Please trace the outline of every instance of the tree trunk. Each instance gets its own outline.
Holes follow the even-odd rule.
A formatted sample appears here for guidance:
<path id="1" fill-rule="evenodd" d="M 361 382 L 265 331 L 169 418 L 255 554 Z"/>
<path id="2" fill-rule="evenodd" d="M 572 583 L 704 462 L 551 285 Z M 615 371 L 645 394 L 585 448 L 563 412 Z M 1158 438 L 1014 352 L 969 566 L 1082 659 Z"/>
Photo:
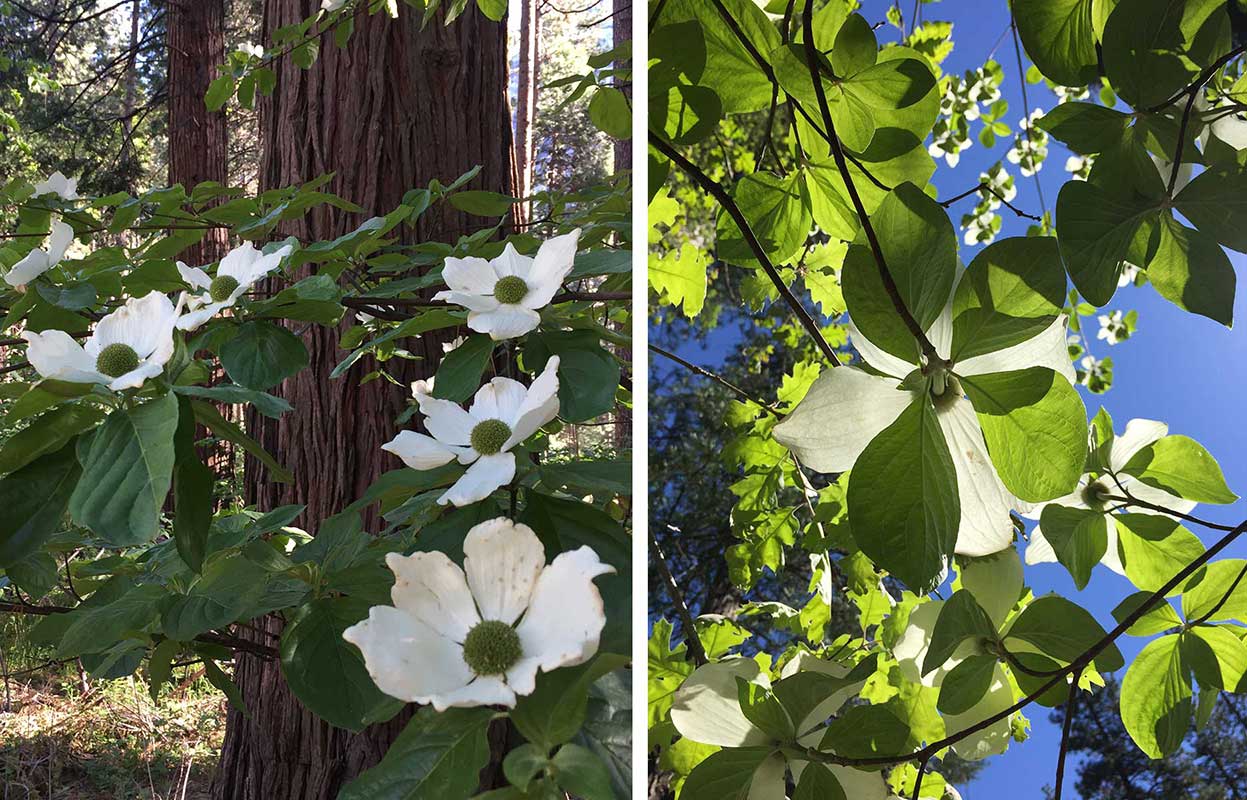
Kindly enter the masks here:
<path id="1" fill-rule="evenodd" d="M 539 72 L 540 17 L 541 0 L 520 0 L 519 53 L 518 59 L 516 128 L 516 150 L 517 190 L 520 197 L 526 197 L 533 191 L 533 162 L 535 157 L 533 133 L 537 103 Z M 531 204 L 523 203 L 524 221 L 531 219 Z"/>
<path id="2" fill-rule="evenodd" d="M 617 48 L 632 38 L 632 0 L 614 0 L 612 27 L 613 46 Z M 621 451 L 632 448 L 632 417 L 630 408 L 619 405 L 614 412 L 613 443 L 616 450 Z M 632 139 L 614 141 L 614 169 L 616 173 L 632 170 Z M 631 363 L 632 358 L 631 347 L 618 347 L 615 352 L 626 363 Z M 632 96 L 631 82 L 620 84 L 620 89 L 630 100 Z M 617 62 L 616 67 L 621 68 L 629 66 L 629 62 Z"/>
<path id="3" fill-rule="evenodd" d="M 137 95 L 137 57 L 138 53 L 141 15 L 141 0 L 133 0 L 130 18 L 130 35 L 126 65 L 125 90 L 122 118 L 122 128 L 123 136 L 119 161 L 126 176 L 127 191 L 133 193 L 138 177 L 138 167 L 135 161 L 135 151 L 133 144 L 134 117 L 136 113 Z"/>
<path id="4" fill-rule="evenodd" d="M 284 59 L 277 65 L 277 89 L 261 106 L 261 190 L 309 180 L 327 172 L 336 173 L 330 189 L 369 210 L 355 216 L 329 207 L 318 208 L 280 231 L 307 241 L 330 239 L 354 229 L 365 217 L 393 210 L 407 191 L 437 178 L 449 181 L 478 163 L 484 168 L 472 187 L 513 194 L 515 187 L 507 87 L 506 27 L 483 18 L 474 3 L 447 29 L 439 16 L 420 32 L 418 15 L 400 4 L 400 19 L 357 15 L 354 35 L 344 50 L 324 40 L 318 61 L 306 72 Z M 431 374 L 442 354 L 439 335 L 406 340 L 407 349 L 424 360 L 387 363 L 402 385 L 377 380 L 361 386 L 360 379 L 377 365 L 366 358 L 342 378 L 330 381 L 328 374 L 346 353 L 337 347 L 340 331 L 313 327 L 304 334 L 311 367 L 284 383 L 280 392 L 296 409 L 276 421 L 248 414 L 248 430 L 296 475 L 292 485 L 274 485 L 253 458 L 246 461 L 247 500 L 265 510 L 289 502 L 307 505 L 297 524 L 314 534 L 321 521 L 355 500 L 379 474 L 402 464 L 379 448 L 398 431 L 394 421 L 407 400 L 406 382 Z M 328 726 L 303 709 L 288 691 L 277 664 L 238 654 L 234 675 L 253 718 L 249 721 L 231 707 L 223 752 L 212 790 L 215 800 L 332 800 L 347 781 L 379 760 L 409 715 L 355 734 Z M 427 211 L 415 230 L 397 230 L 407 241 L 450 240 L 482 222 L 449 207 Z M 264 32 L 305 19 L 320 5 L 312 0 L 267 0 Z M 269 619 L 267 630 L 279 634 L 280 621 Z M 366 517 L 365 524 L 374 529 L 378 520 Z"/>
<path id="5" fill-rule="evenodd" d="M 227 184 L 227 129 L 225 111 L 208 112 L 204 99 L 217 67 L 225 62 L 224 0 L 198 0 L 194 2 L 169 3 L 167 7 L 168 91 L 168 180 L 170 185 L 181 184 L 189 191 L 200 182 L 211 181 Z M 182 259 L 193 265 L 205 264 L 223 257 L 228 245 L 227 232 L 223 229 L 208 230 L 203 240 L 183 252 Z"/>

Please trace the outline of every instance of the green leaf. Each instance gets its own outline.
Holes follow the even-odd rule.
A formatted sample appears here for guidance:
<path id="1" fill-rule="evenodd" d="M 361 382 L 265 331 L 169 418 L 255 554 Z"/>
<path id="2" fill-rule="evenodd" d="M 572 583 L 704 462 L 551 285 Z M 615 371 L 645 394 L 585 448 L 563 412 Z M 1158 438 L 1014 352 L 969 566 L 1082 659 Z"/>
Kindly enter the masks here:
<path id="1" fill-rule="evenodd" d="M 1067 568 L 1074 580 L 1077 589 L 1082 590 L 1087 585 L 1094 567 L 1104 558 L 1108 544 L 1108 520 L 1103 510 L 1070 508 L 1054 504 L 1047 504 L 1043 509 L 1040 524 L 1044 537 L 1052 546 L 1060 563 Z"/>
<path id="2" fill-rule="evenodd" d="M 713 134 L 722 118 L 722 102 L 715 92 L 705 87 L 682 84 L 676 84 L 656 92 L 651 90 L 649 101 L 650 126 L 663 131 L 671 143 L 684 145 L 698 142 Z"/>
<path id="3" fill-rule="evenodd" d="M 1138 264 L 1146 264 L 1146 248 L 1152 227 L 1149 223 L 1157 206 L 1155 201 L 1135 195 L 1127 196 L 1117 195 L 1089 181 L 1067 181 L 1060 190 L 1056 208 L 1056 227 L 1062 260 L 1080 294 L 1093 305 L 1104 306 L 1116 291 L 1123 259 Z"/>
<path id="4" fill-rule="evenodd" d="M 271 323 L 254 321 L 242 324 L 230 339 L 224 341 L 219 350 L 220 361 L 226 372 L 235 383 L 251 389 L 264 390 L 277 385 L 287 378 L 300 371 L 308 365 L 308 353 L 301 339 L 287 329 Z"/>
<path id="5" fill-rule="evenodd" d="M 218 77 L 211 82 L 205 96 L 205 103 L 208 110 L 213 112 L 219 111 L 233 94 L 235 85 L 233 75 L 226 74 Z"/>
<path id="6" fill-rule="evenodd" d="M 877 57 L 878 46 L 875 35 L 870 24 L 859 14 L 850 14 L 837 34 L 831 54 L 831 62 L 834 73 L 839 77 L 853 76 L 875 65 Z"/>
<path id="7" fill-rule="evenodd" d="M 1168 213 L 1159 216 L 1158 235 L 1153 255 L 1147 264 L 1147 277 L 1161 295 L 1182 309 L 1205 316 L 1228 327 L 1232 326 L 1236 279 L 1234 268 L 1225 253 L 1212 237 L 1201 231 L 1185 227 Z"/>
<path id="8" fill-rule="evenodd" d="M 933 324 L 945 307 L 952 291 L 956 270 L 956 235 L 944 208 L 912 183 L 901 183 L 882 201 L 872 220 L 885 261 L 905 306 L 924 331 Z M 849 248 L 841 274 L 841 282 L 850 317 L 864 336 L 877 346 L 911 363 L 917 363 L 918 348 L 913 336 L 898 315 L 882 281 L 880 270 L 870 249 L 859 243 Z"/>
<path id="9" fill-rule="evenodd" d="M 1017 30 L 1027 54 L 1044 75 L 1059 84 L 1067 86 L 1084 86 L 1098 77 L 1097 68 L 1096 37 L 1093 27 L 1093 0 L 1015 0 L 1012 6 Z"/>
<path id="10" fill-rule="evenodd" d="M 657 21 L 664 26 L 687 21 L 696 21 L 701 29 L 705 55 L 704 67 L 697 82 L 715 91 L 722 98 L 724 114 L 742 113 L 764 109 L 770 104 L 772 84 L 757 63 L 713 5 L 700 0 L 671 0 L 662 7 Z M 745 38 L 757 53 L 768 54 L 782 43 L 778 28 L 752 0 L 723 0 L 723 6 Z"/>
<path id="11" fill-rule="evenodd" d="M 602 347 L 599 337 L 593 331 L 548 331 L 538 330 L 526 336 L 523 352 L 526 368 L 542 369 L 551 355 L 559 355 L 559 417 L 572 422 L 583 422 L 613 410 L 620 379 L 620 366 L 618 361 Z"/>
<path id="12" fill-rule="evenodd" d="M 494 712 L 487 708 L 453 708 L 439 714 L 430 707 L 420 710 L 390 747 L 379 764 L 367 770 L 343 789 L 337 800 L 440 800 L 471 796 L 478 784 L 478 774 L 489 760 L 490 752 L 487 729 Z"/>
<path id="13" fill-rule="evenodd" d="M 240 711 L 246 719 L 251 720 L 251 714 L 239 688 L 235 682 L 223 672 L 213 659 L 205 658 L 202 662 L 205 672 L 205 677 L 211 684 L 225 695 L 231 706 Z"/>
<path id="14" fill-rule="evenodd" d="M 531 743 L 525 743 L 506 754 L 502 766 L 504 774 L 511 785 L 523 791 L 527 791 L 533 779 L 549 767 L 550 761 L 547 755 L 547 751 Z"/>
<path id="15" fill-rule="evenodd" d="M 701 249 L 685 241 L 678 250 L 672 250 L 659 254 L 650 252 L 647 275 L 650 286 L 660 295 L 660 299 L 670 305 L 682 305 L 683 314 L 690 319 L 697 316 L 704 307 L 707 290 L 707 271 L 710 265 L 710 259 Z"/>
<path id="16" fill-rule="evenodd" d="M 214 629 L 221 628 L 250 615 L 265 593 L 269 579 L 267 570 L 239 553 L 234 552 L 214 557 L 204 566 L 201 577 L 184 593 L 167 598 L 162 615 L 162 624 L 165 635 L 182 641 L 190 641 L 200 634 Z"/>
<path id="17" fill-rule="evenodd" d="M 933 631 L 930 644 L 922 665 L 922 674 L 926 675 L 944 665 L 964 641 L 971 638 L 995 640 L 997 631 L 994 624 L 969 591 L 963 589 L 954 593 L 941 609 Z"/>
<path id="18" fill-rule="evenodd" d="M 223 384 L 214 386 L 174 386 L 173 391 L 178 395 L 210 400 L 217 403 L 234 404 L 249 404 L 257 411 L 265 416 L 275 419 L 284 413 L 293 409 L 286 399 L 236 385 Z"/>
<path id="19" fill-rule="evenodd" d="M 215 478 L 213 471 L 201 462 L 195 446 L 196 421 L 190 399 L 178 398 L 178 421 L 175 433 L 174 498 L 173 534 L 176 547 L 183 561 L 196 573 L 201 572 L 213 515 L 213 494 Z"/>
<path id="20" fill-rule="evenodd" d="M 590 119 L 597 128 L 613 138 L 621 140 L 631 139 L 632 119 L 632 111 L 626 96 L 617 88 L 599 86 L 590 101 L 588 110 Z"/>
<path id="21" fill-rule="evenodd" d="M 438 367 L 432 397 L 460 403 L 470 398 L 481 385 L 483 375 L 494 349 L 494 341 L 486 334 L 474 334 L 445 356 Z"/>
<path id="22" fill-rule="evenodd" d="M 131 587 L 111 602 L 78 608 L 66 615 L 71 620 L 55 651 L 58 658 L 69 658 L 89 653 L 101 653 L 124 638 L 137 633 L 158 619 L 159 605 L 167 595 L 165 588 L 157 583 Z"/>
<path id="23" fill-rule="evenodd" d="M 953 337 L 950 358 L 957 361 L 1007 348 L 1032 338 L 1050 326 L 1065 303 L 1066 277 L 1061 265 L 1056 240 L 1050 237 L 1010 237 L 990 244 L 975 256 L 959 282 L 953 300 Z"/>
<path id="24" fill-rule="evenodd" d="M 1172 606 L 1166 602 L 1159 602 L 1147 611 L 1126 630 L 1127 634 L 1133 636 L 1149 636 L 1182 626 L 1182 620 Z M 1127 597 L 1113 609 L 1112 615 L 1119 624 L 1153 596 L 1153 592 L 1139 591 Z"/>
<path id="25" fill-rule="evenodd" d="M 507 0 L 477 0 L 477 4 L 483 14 L 489 19 L 495 22 L 501 22 L 505 19 L 508 8 Z"/>
<path id="26" fill-rule="evenodd" d="M 159 531 L 159 516 L 170 487 L 175 459 L 174 437 L 178 422 L 178 399 L 170 393 L 131 409 L 118 409 L 88 438 L 79 442 L 79 456 L 83 473 L 69 501 L 69 510 L 74 519 L 114 546 L 131 546 L 151 541 Z"/>
<path id="27" fill-rule="evenodd" d="M 196 419 L 215 434 L 241 447 L 264 465 L 269 471 L 273 480 L 280 483 L 290 483 L 293 477 L 276 459 L 242 431 L 237 425 L 221 416 L 215 407 L 202 401 L 192 401 Z"/>
<path id="28" fill-rule="evenodd" d="M 1186 436 L 1169 435 L 1138 451 L 1120 471 L 1131 475 L 1148 485 L 1185 499 L 1203 503 L 1227 504 L 1235 502 L 1239 498 L 1228 488 L 1218 462 L 1198 443 Z"/>
<path id="29" fill-rule="evenodd" d="M 1118 5 L 1108 19 L 1103 31 L 1102 50 L 1104 68 L 1114 90 L 1135 109 L 1159 105 L 1191 82 L 1201 68 L 1210 65 L 1214 59 L 1229 51 L 1229 16 L 1225 10 L 1225 0 L 1133 0 Z"/>
<path id="30" fill-rule="evenodd" d="M 841 174 L 833 157 L 813 158 L 803 167 L 814 221 L 834 239 L 853 241 L 859 233 L 860 221 Z M 919 145 L 904 150 L 907 133 L 895 128 L 886 128 L 877 132 L 870 148 L 861 157 L 864 167 L 886 187 L 908 181 L 924 186 L 934 172 L 935 164 L 925 147 Z M 848 171 L 867 214 L 873 214 L 888 195 L 888 190 L 875 185 L 855 163 L 848 162 Z"/>
<path id="31" fill-rule="evenodd" d="M 815 762 L 808 762 L 802 772 L 791 800 L 849 800 L 842 786 L 828 766 Z"/>
<path id="32" fill-rule="evenodd" d="M 1138 747 L 1151 758 L 1161 758 L 1179 749 L 1189 728 L 1192 714 L 1192 694 L 1190 669 L 1181 656 L 1179 635 L 1168 635 L 1148 643 L 1134 660 L 1122 681 L 1120 692 L 1120 711 L 1125 728 Z"/>
<path id="33" fill-rule="evenodd" d="M 33 600 L 39 600 L 49 593 L 52 589 L 57 588 L 59 581 L 59 565 L 48 551 L 36 551 L 15 562 L 4 565 L 4 574 L 15 586 L 23 591 Z"/>
<path id="34" fill-rule="evenodd" d="M 947 559 L 952 556 L 960 517 L 960 509 L 952 460 L 933 408 L 920 397 L 868 445 L 856 461 L 848 489 L 849 521 L 860 549 L 879 566 L 889 571 L 915 592 L 925 592 L 936 583 Z"/>
<path id="35" fill-rule="evenodd" d="M 743 176 L 733 188 L 733 198 L 748 222 L 762 249 L 772 263 L 778 265 L 790 259 L 805 242 L 811 228 L 810 200 L 799 171 L 781 179 L 764 171 Z M 719 258 L 732 264 L 756 267 L 761 265 L 735 221 L 725 211 L 717 220 L 716 249 Z"/>
<path id="36" fill-rule="evenodd" d="M 370 678 L 359 650 L 341 638 L 344 630 L 368 615 L 368 604 L 352 598 L 336 597 L 315 600 L 297 609 L 283 630 L 280 645 L 282 673 L 290 689 L 303 705 L 322 719 L 337 727 L 358 731 L 372 723 L 389 719 L 405 705 L 403 701 L 387 696 L 378 689 Z"/>
<path id="37" fill-rule="evenodd" d="M 1115 516 L 1121 560 L 1129 580 L 1140 590 L 1157 591 L 1173 576 L 1202 555 L 1205 549 L 1198 537 L 1174 520 L 1167 517 L 1149 514 L 1130 513 Z"/>
<path id="38" fill-rule="evenodd" d="M 1045 367 L 1032 367 L 1024 370 L 961 377 L 961 381 L 978 417 L 991 458 L 1004 485 L 1017 497 L 1027 502 L 1042 502 L 1070 493 L 1082 472 L 1087 449 L 1085 408 L 1077 392 L 1064 377 Z"/>
<path id="39" fill-rule="evenodd" d="M 1181 655 L 1192 671 L 1201 691 L 1220 690 L 1237 693 L 1243 688 L 1243 678 L 1247 670 L 1247 645 L 1229 627 L 1200 625 L 1181 635 Z"/>
<path id="40" fill-rule="evenodd" d="M 73 443 L 68 443 L 58 451 L 44 455 L 0 480 L 0 505 L 7 511 L 0 519 L 0 566 L 8 570 L 40 549 L 59 527 L 67 509 L 70 496 L 81 474 Z"/>
<path id="41" fill-rule="evenodd" d="M 83 405 L 68 405 L 54 409 L 32 421 L 30 425 L 10 436 L 0 449 L 0 473 L 10 473 L 49 453 L 55 452 L 80 434 L 95 427 L 105 415 L 98 407 Z"/>
<path id="42" fill-rule="evenodd" d="M 449 195 L 448 200 L 452 206 L 473 215 L 485 217 L 500 217 L 508 214 L 517 200 L 510 196 L 487 190 L 466 190 Z"/>
<path id="43" fill-rule="evenodd" d="M 614 800 L 615 794 L 612 788 L 611 777 L 606 765 L 595 753 L 584 747 L 569 743 L 560 748 L 552 760 L 557 783 L 568 795 L 586 800 Z"/>
<path id="44" fill-rule="evenodd" d="M 944 677 L 940 685 L 937 707 L 942 714 L 961 714 L 967 712 L 981 700 L 991 686 L 995 673 L 997 661 L 996 656 L 985 654 L 977 654 L 960 661 Z"/>
<path id="45" fill-rule="evenodd" d="M 1087 610 L 1062 597 L 1050 594 L 1038 598 L 1025 608 L 1014 621 L 1005 636 L 1005 645 L 1012 652 L 1037 652 L 1066 664 L 1071 663 L 1103 638 L 1107 633 Z M 1111 643 L 1094 658 L 1094 666 L 1101 672 L 1112 672 L 1124 665 L 1124 660 L 1116 645 Z M 1020 642 L 1031 647 L 1019 646 Z"/>
<path id="46" fill-rule="evenodd" d="M 1186 585 L 1182 598 L 1183 615 L 1189 620 L 1194 621 L 1212 613 L 1211 621 L 1234 619 L 1247 622 L 1247 580 L 1239 577 L 1247 567 L 1247 561 L 1240 559 L 1224 559 L 1206 565 L 1197 572 Z"/>
<path id="47" fill-rule="evenodd" d="M 1241 224 L 1242 216 L 1247 213 L 1247 172 L 1241 168 L 1213 167 L 1201 173 L 1179 192 L 1175 200 L 1176 209 L 1202 232 L 1210 235 L 1222 244 L 1240 252 L 1247 252 L 1247 235 Z"/>
<path id="48" fill-rule="evenodd" d="M 686 645 L 682 643 L 672 650 L 671 643 L 673 625 L 669 620 L 659 618 L 653 624 L 647 650 L 647 669 L 648 689 L 646 694 L 648 715 L 647 728 L 651 729 L 668 719 L 675 693 L 686 678 L 692 673 L 694 665 L 687 659 Z"/>
<path id="49" fill-rule="evenodd" d="M 627 663 L 629 657 L 611 653 L 601 653 L 586 664 L 542 674 L 533 693 L 520 699 L 510 717 L 520 732 L 528 740 L 550 749 L 571 739 L 581 727 L 585 718 L 589 689 L 596 680 Z"/>
<path id="50" fill-rule="evenodd" d="M 686 800 L 749 800 L 755 775 L 769 759 L 778 758 L 769 747 L 745 747 L 724 749 L 711 755 L 696 766 L 684 782 L 680 796 Z M 782 771 L 779 779 L 782 786 Z M 765 794 L 759 791 L 758 796 Z M 781 771 L 783 763 L 780 759 Z"/>
<path id="51" fill-rule="evenodd" d="M 1121 141 L 1131 120 L 1130 116 L 1120 111 L 1090 102 L 1068 102 L 1057 105 L 1035 122 L 1036 127 L 1046 131 L 1077 153 L 1084 154 L 1100 153 L 1110 149 Z"/>

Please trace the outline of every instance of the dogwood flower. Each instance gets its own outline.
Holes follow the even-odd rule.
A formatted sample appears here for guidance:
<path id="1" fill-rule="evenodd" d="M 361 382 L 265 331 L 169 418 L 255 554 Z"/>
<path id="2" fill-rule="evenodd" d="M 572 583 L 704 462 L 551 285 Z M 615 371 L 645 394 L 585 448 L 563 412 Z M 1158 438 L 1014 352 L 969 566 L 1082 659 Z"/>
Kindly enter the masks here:
<path id="1" fill-rule="evenodd" d="M 12 267 L 5 276 L 5 282 L 15 287 L 27 284 L 59 263 L 64 257 L 67 250 L 75 237 L 72 227 L 60 220 L 54 220 L 51 224 L 51 230 L 46 243 L 46 247 L 36 247 Z"/>
<path id="2" fill-rule="evenodd" d="M 189 331 L 195 330 L 225 308 L 234 306 L 238 298 L 250 290 L 254 284 L 278 267 L 283 259 L 292 252 L 291 245 L 285 245 L 271 253 L 265 254 L 247 242 L 232 250 L 221 259 L 215 277 L 210 277 L 203 268 L 190 267 L 178 260 L 177 268 L 183 280 L 194 289 L 203 290 L 201 295 L 188 295 L 187 303 L 190 310 L 177 321 L 177 328 Z"/>
<path id="3" fill-rule="evenodd" d="M 154 291 L 141 298 L 131 298 L 119 309 L 102 318 L 85 344 L 81 345 L 62 330 L 24 331 L 21 336 L 29 343 L 27 355 L 29 361 L 42 377 L 76 383 L 102 384 L 115 391 L 140 387 L 146 380 L 160 374 L 173 353 L 175 345 L 173 331 L 179 309 L 164 295 Z"/>
<path id="4" fill-rule="evenodd" d="M 893 648 L 893 654 L 907 679 L 938 690 L 946 676 L 961 662 L 972 656 L 984 654 L 982 643 L 976 639 L 966 639 L 954 652 L 947 662 L 922 675 L 923 666 L 944 601 L 936 600 L 918 605 L 911 611 L 908 624 Z M 1023 584 L 1023 569 L 1016 551 L 1011 547 L 989 558 L 970 562 L 961 571 L 962 588 L 968 590 L 986 613 L 998 632 L 1003 631 L 1005 623 L 1021 592 Z M 947 735 L 952 736 L 1008 708 L 1014 701 L 1010 680 L 998 661 L 984 696 L 962 713 L 942 714 Z M 977 760 L 1002 753 L 1007 749 L 1011 734 L 1010 719 L 1005 717 L 957 742 L 952 748 L 960 758 Z"/>
<path id="5" fill-rule="evenodd" d="M 773 744 L 773 737 L 751 722 L 740 708 L 737 679 L 770 689 L 770 678 L 753 659 L 733 658 L 723 661 L 709 663 L 695 669 L 675 693 L 670 714 L 673 725 L 682 736 L 692 741 L 726 748 L 763 746 Z M 825 732 L 824 723 L 861 689 L 864 680 L 848 684 L 832 693 L 796 723 L 797 743 L 806 747 L 818 747 Z M 808 762 L 796 759 L 787 760 L 776 752 L 762 762 L 753 777 L 748 797 L 784 797 L 785 767 L 792 772 L 794 782 L 798 781 Z M 878 770 L 865 771 L 845 766 L 826 764 L 844 791 L 844 795 L 855 800 L 885 800 L 888 795 L 886 784 Z M 802 652 L 782 669 L 781 680 L 805 671 L 818 671 L 836 678 L 846 678 L 851 671 L 848 667 Z"/>
<path id="6" fill-rule="evenodd" d="M 580 230 L 576 230 L 543 242 L 534 258 L 520 255 L 509 242 L 501 255 L 489 261 L 476 257 L 446 259 L 442 277 L 450 288 L 435 295 L 434 299 L 445 301 L 468 308 L 467 326 L 475 331 L 489 334 L 494 341 L 518 337 L 536 328 L 540 321 L 538 310 L 549 304 L 573 266 Z"/>
<path id="7" fill-rule="evenodd" d="M 1061 315 L 1035 337 L 1004 349 L 971 357 L 949 367 L 948 387 L 936 400 L 936 415 L 954 466 L 961 510 L 955 553 L 980 557 L 1010 546 L 1015 529 L 1009 512 L 1031 508 L 1005 488 L 991 460 L 974 407 L 962 393 L 957 378 L 1044 366 L 1073 382 L 1075 376 L 1066 345 L 1066 316 Z M 849 335 L 865 363 L 881 375 L 851 366 L 824 371 L 795 410 L 774 428 L 774 437 L 808 466 L 823 473 L 847 472 L 870 442 L 916 400 L 916 392 L 899 389 L 903 379 L 917 368 L 872 343 L 849 321 Z M 940 355 L 950 353 L 953 335 L 952 298 L 926 333 Z"/>
<path id="8" fill-rule="evenodd" d="M 1132 510 L 1127 502 L 1106 500 L 1107 496 L 1122 497 L 1124 490 L 1137 499 L 1184 514 L 1192 511 L 1198 503 L 1178 497 L 1121 472 L 1134 455 L 1167 435 L 1167 423 L 1144 419 L 1133 419 L 1128 422 L 1124 433 L 1114 438 L 1109 450 L 1109 470 L 1114 476 L 1084 474 L 1072 493 L 1035 507 L 1024 514 L 1027 518 L 1039 520 L 1046 505 L 1057 505 L 1069 508 L 1101 510 L 1107 518 L 1107 547 L 1100 563 L 1122 576 L 1126 574 L 1118 553 L 1118 531 L 1111 517 L 1115 510 Z M 1031 534 L 1030 542 L 1025 552 L 1026 564 L 1056 563 L 1059 558 L 1037 524 Z M 1150 512 L 1149 509 L 1135 507 L 1134 511 Z"/>
<path id="9" fill-rule="evenodd" d="M 67 178 L 62 172 L 56 171 L 44 181 L 36 184 L 34 188 L 34 197 L 50 194 L 55 194 L 63 200 L 70 201 L 80 199 L 77 192 L 78 178 Z"/>
<path id="10" fill-rule="evenodd" d="M 464 560 L 462 569 L 441 552 L 389 553 L 386 560 L 396 579 L 391 592 L 392 606 L 372 606 L 368 618 L 344 630 L 343 638 L 361 649 L 369 673 L 380 690 L 404 701 L 433 705 L 438 712 L 454 706 L 515 705 L 517 696 L 533 693 L 538 669 L 545 672 L 582 663 L 596 654 L 605 620 L 604 603 L 593 578 L 616 571 L 587 546 L 558 554 L 548 566 L 542 543 L 530 527 L 502 517 L 476 524 L 463 540 Z"/>
<path id="11" fill-rule="evenodd" d="M 322 0 L 321 7 L 321 11 L 325 13 L 331 13 L 341 9 L 347 4 L 348 0 Z"/>
<path id="12" fill-rule="evenodd" d="M 1109 345 L 1114 345 L 1129 338 L 1131 334 L 1130 325 L 1122 311 L 1116 310 L 1108 314 L 1098 315 L 1097 319 L 1100 329 L 1097 334 L 1098 339 L 1107 341 Z"/>
<path id="13" fill-rule="evenodd" d="M 516 463 L 512 448 L 527 439 L 556 417 L 559 409 L 558 388 L 559 357 L 551 356 L 542 372 L 529 387 L 509 378 L 496 377 L 477 391 L 468 410 L 451 401 L 435 398 L 414 384 L 412 388 L 430 435 L 404 430 L 381 448 L 398 456 L 409 467 L 419 470 L 433 469 L 456 460 L 471 467 L 437 500 L 441 504 L 468 505 L 482 500 L 514 478 Z"/>

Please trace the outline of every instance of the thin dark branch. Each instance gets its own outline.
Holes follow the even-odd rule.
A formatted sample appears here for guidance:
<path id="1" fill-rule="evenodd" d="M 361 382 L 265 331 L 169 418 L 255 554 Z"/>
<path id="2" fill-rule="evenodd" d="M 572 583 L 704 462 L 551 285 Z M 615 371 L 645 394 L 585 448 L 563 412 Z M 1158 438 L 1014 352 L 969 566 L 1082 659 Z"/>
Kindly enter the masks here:
<path id="1" fill-rule="evenodd" d="M 1011 25 L 1018 75 L 1024 107 L 1022 121 L 1028 145 L 1032 143 L 1033 126 L 1030 119 L 1031 108 L 1027 96 L 1027 84 L 1022 56 L 1022 50 L 1015 20 L 1011 19 Z M 1034 164 L 1033 178 L 1043 214 L 1048 214 L 1039 173 L 1039 164 Z"/>
<path id="2" fill-rule="evenodd" d="M 1082 670 L 1078 670 L 1070 676 L 1070 689 L 1064 712 L 1064 721 L 1056 769 L 1054 795 L 1052 800 L 1061 800 L 1066 760 L 1068 751 L 1072 723 L 1077 699 L 1078 685 Z"/>
<path id="3" fill-rule="evenodd" d="M 1019 217 L 1030 219 L 1042 223 L 1042 217 L 1022 211 L 1005 198 L 1001 192 L 987 182 L 980 182 L 979 184 L 940 203 L 946 209 L 958 201 L 979 192 L 988 192 L 997 198 L 1003 205 L 1011 210 Z"/>
<path id="4" fill-rule="evenodd" d="M 651 531 L 650 542 L 654 555 L 654 565 L 665 582 L 684 628 L 684 637 L 687 643 L 688 651 L 697 667 L 708 663 L 708 659 L 697 632 L 694 620 L 677 583 L 668 566 L 664 555 L 655 537 Z"/>
<path id="5" fill-rule="evenodd" d="M 913 800 L 918 800 L 921 796 L 921 789 L 926 770 L 928 766 L 931 756 L 922 759 L 917 769 L 913 794 L 912 793 Z"/>
<path id="6" fill-rule="evenodd" d="M 677 355 L 651 343 L 647 347 L 652 351 L 678 364 L 694 373 L 710 379 L 732 392 L 742 400 L 760 407 L 774 416 L 782 418 L 784 415 L 730 382 L 721 376 L 704 368 L 689 362 Z"/>
<path id="7" fill-rule="evenodd" d="M 746 217 L 722 185 L 712 179 L 655 133 L 649 131 L 649 142 L 653 147 L 671 160 L 693 179 L 701 188 L 712 196 L 735 222 L 748 246 L 782 297 L 792 310 L 831 365 L 839 366 L 840 362 L 833 349 L 824 337 L 818 324 L 781 277 L 754 233 Z"/>

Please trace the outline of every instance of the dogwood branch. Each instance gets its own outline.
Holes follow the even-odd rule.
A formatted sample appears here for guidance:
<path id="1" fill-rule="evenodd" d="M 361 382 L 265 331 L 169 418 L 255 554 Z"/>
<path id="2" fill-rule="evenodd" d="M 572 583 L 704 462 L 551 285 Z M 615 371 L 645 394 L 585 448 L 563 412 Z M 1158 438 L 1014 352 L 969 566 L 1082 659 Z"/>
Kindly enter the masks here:
<path id="1" fill-rule="evenodd" d="M 898 287 L 889 269 L 879 241 L 851 175 L 843 147 L 836 132 L 819 70 L 819 53 L 815 45 L 812 16 L 813 10 L 813 0 L 806 0 L 803 16 L 804 42 L 808 66 L 833 157 L 872 251 L 885 289 L 902 320 L 919 345 L 930 364 L 939 363 L 940 358 L 934 346 L 905 304 Z"/>
<path id="2" fill-rule="evenodd" d="M 980 182 L 979 184 L 940 203 L 940 205 L 946 209 L 958 201 L 979 192 L 987 192 L 993 195 L 1006 207 L 1019 217 L 1033 220 L 1037 222 L 1042 222 L 1042 217 L 1022 211 L 1005 198 L 1001 192 L 987 182 Z"/>
<path id="3" fill-rule="evenodd" d="M 818 324 L 781 277 L 754 233 L 743 213 L 723 186 L 711 178 L 651 130 L 648 143 L 678 166 L 706 192 L 710 194 L 736 223 L 749 248 L 779 292 L 832 366 L 839 366 L 840 362 L 834 350 L 823 336 Z"/>
<path id="4" fill-rule="evenodd" d="M 1078 686 L 1082 671 L 1080 670 L 1071 676 L 1069 693 L 1065 708 L 1063 726 L 1056 769 L 1054 796 L 1052 800 L 1061 800 L 1064 777 L 1065 765 L 1068 751 L 1073 715 L 1077 699 Z"/>
<path id="5" fill-rule="evenodd" d="M 704 665 L 709 662 L 707 656 L 696 630 L 695 622 L 689 610 L 682 593 L 666 562 L 665 557 L 657 541 L 651 531 L 650 542 L 655 558 L 655 564 L 670 593 L 683 627 L 689 653 L 698 667 Z"/>

